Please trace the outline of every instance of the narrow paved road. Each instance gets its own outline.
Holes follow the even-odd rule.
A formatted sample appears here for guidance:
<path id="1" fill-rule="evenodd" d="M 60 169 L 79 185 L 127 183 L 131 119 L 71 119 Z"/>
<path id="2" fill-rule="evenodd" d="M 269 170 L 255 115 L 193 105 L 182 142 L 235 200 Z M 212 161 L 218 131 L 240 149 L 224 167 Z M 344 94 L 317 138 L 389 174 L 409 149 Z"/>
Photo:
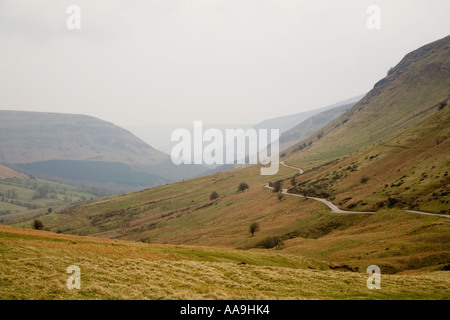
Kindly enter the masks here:
<path id="1" fill-rule="evenodd" d="M 332 213 L 345 214 L 375 214 L 375 212 L 364 212 L 348 211 L 342 210 L 331 202 L 327 200 L 322 198 L 310 197 L 306 197 L 307 199 L 311 199 L 322 202 L 330 208 Z M 420 214 L 425 215 L 438 216 L 446 218 L 450 218 L 450 215 L 432 213 L 412 210 L 403 210 L 410 213 Z M 299 168 L 285 164 L 285 161 L 280 161 L 281 165 L 293 169 L 298 170 L 299 174 L 303 174 L 305 171 Z M 304 197 L 303 195 L 288 193 L 286 189 L 282 189 L 282 193 L 286 195 L 300 197 Z M 266 184 L 265 188 L 272 189 L 274 188 L 267 185 Z"/>

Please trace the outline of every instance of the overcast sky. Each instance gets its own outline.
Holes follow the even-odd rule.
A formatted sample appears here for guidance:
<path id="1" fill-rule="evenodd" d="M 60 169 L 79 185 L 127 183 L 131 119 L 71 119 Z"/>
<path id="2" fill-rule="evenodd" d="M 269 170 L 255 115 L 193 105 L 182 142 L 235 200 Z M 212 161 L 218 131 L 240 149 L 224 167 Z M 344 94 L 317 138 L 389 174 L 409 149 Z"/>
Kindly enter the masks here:
<path id="1" fill-rule="evenodd" d="M 0 109 L 76 113 L 92 115 L 122 126 L 175 123 L 192 123 L 195 119 L 209 123 L 256 123 L 266 119 L 322 107 L 369 91 L 378 80 L 407 53 L 423 45 L 450 34 L 450 0 L 369 0 L 309 0 L 161 0 L 155 1 L 51 0 L 0 0 Z M 68 30 L 66 8 L 74 3 L 81 8 L 81 30 Z M 381 30 L 369 30 L 365 24 L 369 16 L 366 11 L 369 5 L 378 5 L 381 10 Z"/>

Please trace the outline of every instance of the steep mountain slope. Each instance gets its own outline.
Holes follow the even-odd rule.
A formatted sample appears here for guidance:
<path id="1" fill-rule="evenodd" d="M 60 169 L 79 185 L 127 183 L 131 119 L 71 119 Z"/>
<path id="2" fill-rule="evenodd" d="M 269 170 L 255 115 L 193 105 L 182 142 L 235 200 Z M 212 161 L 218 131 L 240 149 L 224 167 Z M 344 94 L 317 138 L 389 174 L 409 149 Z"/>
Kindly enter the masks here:
<path id="1" fill-rule="evenodd" d="M 297 179 L 297 185 L 290 190 L 292 192 L 329 198 L 344 208 L 350 209 L 372 211 L 385 207 L 397 207 L 446 214 L 450 212 L 450 105 L 441 105 L 437 112 L 418 124 L 392 137 L 370 146 L 340 160 L 335 161 L 307 170 L 302 176 Z"/>
<path id="2" fill-rule="evenodd" d="M 280 150 L 286 149 L 304 139 L 308 138 L 312 134 L 326 125 L 335 119 L 353 106 L 356 103 L 349 103 L 351 104 L 346 104 L 324 111 L 305 120 L 296 126 L 283 133 L 280 137 Z"/>
<path id="3" fill-rule="evenodd" d="M 386 207 L 398 207 L 440 213 L 450 213 L 449 199 L 450 181 L 448 174 L 450 170 L 449 135 L 450 120 L 448 103 L 450 91 L 450 36 L 417 49 L 409 54 L 355 106 L 331 123 L 289 150 L 286 159 L 287 163 L 306 169 L 305 175 L 299 178 L 296 185 L 291 192 L 328 198 L 344 208 L 371 211 Z"/>
<path id="4" fill-rule="evenodd" d="M 338 102 L 332 105 L 308 111 L 290 115 L 275 118 L 266 120 L 254 126 L 255 129 L 279 129 L 281 134 L 293 128 L 301 123 L 311 117 L 327 110 L 331 109 L 347 104 L 355 103 L 361 99 L 364 96 L 362 95 Z"/>
<path id="5" fill-rule="evenodd" d="M 330 213 L 328 207 L 316 201 L 293 197 L 278 198 L 278 194 L 264 188 L 270 178 L 259 175 L 259 168 L 253 166 L 149 189 L 112 198 L 39 217 L 48 230 L 79 235 L 91 235 L 104 238 L 123 239 L 150 243 L 202 245 L 248 249 L 255 248 L 285 251 L 301 255 L 303 244 L 308 250 L 307 257 L 325 260 L 339 268 L 348 268 L 362 271 L 376 259 L 377 264 L 387 273 L 399 272 L 403 270 L 429 268 L 442 269 L 450 260 L 450 252 L 448 246 L 450 227 L 450 219 L 399 212 L 392 209 L 381 211 L 375 215 L 341 215 Z M 270 179 L 285 179 L 296 174 L 295 170 L 281 167 L 279 175 Z M 249 231 L 249 225 L 256 220 L 261 228 L 252 237 Z M 243 192 L 237 192 L 238 184 L 243 181 L 247 182 L 251 188 Z M 14 223 L 14 226 L 30 228 L 33 219 Z M 210 200 L 209 196 L 215 190 L 219 195 L 218 199 Z M 349 250 L 358 254 L 359 258 L 348 253 Z M 385 253 L 385 247 L 396 249 Z M 363 230 L 370 229 L 370 235 Z M 391 221 L 385 225 L 381 221 Z"/>
<path id="6" fill-rule="evenodd" d="M 386 77 L 378 82 L 370 92 L 353 107 L 328 125 L 290 149 L 288 153 L 297 153 L 290 158 L 294 161 L 326 160 L 349 154 L 361 148 L 389 137 L 420 122 L 432 114 L 438 111 L 439 106 L 446 103 L 450 93 L 450 36 L 424 46 L 406 55 L 398 65 L 392 69 Z"/>

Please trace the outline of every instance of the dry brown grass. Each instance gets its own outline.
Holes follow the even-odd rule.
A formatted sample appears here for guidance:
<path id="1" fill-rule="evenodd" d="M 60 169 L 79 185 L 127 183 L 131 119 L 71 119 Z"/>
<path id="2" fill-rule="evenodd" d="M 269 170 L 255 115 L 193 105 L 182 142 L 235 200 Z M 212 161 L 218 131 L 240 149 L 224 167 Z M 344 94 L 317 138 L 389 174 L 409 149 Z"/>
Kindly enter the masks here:
<path id="1" fill-rule="evenodd" d="M 7 167 L 0 165 L 0 180 L 4 179 L 13 178 L 25 179 L 29 177 L 28 176 L 24 174 L 17 172 Z"/>
<path id="2" fill-rule="evenodd" d="M 449 276 L 446 272 L 421 273 L 413 275 L 382 275 L 382 289 L 374 291 L 366 289 L 366 274 L 312 269 L 300 265 L 306 261 L 292 256 L 242 252 L 237 250 L 220 250 L 211 248 L 152 245 L 121 241 L 62 235 L 41 231 L 19 229 L 1 226 L 0 231 L 0 299 L 7 299 L 392 299 L 399 298 L 448 299 Z M 68 290 L 66 286 L 66 267 L 75 264 L 81 268 L 81 290 Z M 250 263 L 242 264 L 235 263 L 250 256 Z M 310 260 L 309 267 L 316 268 L 313 264 L 318 262 Z"/>

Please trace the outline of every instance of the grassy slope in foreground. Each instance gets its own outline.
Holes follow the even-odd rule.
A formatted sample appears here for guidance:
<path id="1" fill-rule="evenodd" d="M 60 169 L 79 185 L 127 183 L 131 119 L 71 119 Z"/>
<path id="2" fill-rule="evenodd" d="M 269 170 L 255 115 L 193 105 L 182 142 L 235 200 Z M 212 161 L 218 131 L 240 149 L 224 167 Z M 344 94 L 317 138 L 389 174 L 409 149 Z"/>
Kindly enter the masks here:
<path id="1" fill-rule="evenodd" d="M 326 265 L 318 261 L 288 255 L 246 252 L 198 247 L 156 245 L 55 234 L 50 232 L 29 230 L 0 226 L 0 299 L 230 299 L 407 299 L 411 298 L 432 299 L 448 299 L 449 276 L 446 272 L 410 275 L 382 275 L 382 290 L 369 290 L 366 286 L 367 274 L 322 270 Z M 69 265 L 78 265 L 81 270 L 81 290 L 67 290 L 66 283 L 68 276 L 65 271 Z"/>

